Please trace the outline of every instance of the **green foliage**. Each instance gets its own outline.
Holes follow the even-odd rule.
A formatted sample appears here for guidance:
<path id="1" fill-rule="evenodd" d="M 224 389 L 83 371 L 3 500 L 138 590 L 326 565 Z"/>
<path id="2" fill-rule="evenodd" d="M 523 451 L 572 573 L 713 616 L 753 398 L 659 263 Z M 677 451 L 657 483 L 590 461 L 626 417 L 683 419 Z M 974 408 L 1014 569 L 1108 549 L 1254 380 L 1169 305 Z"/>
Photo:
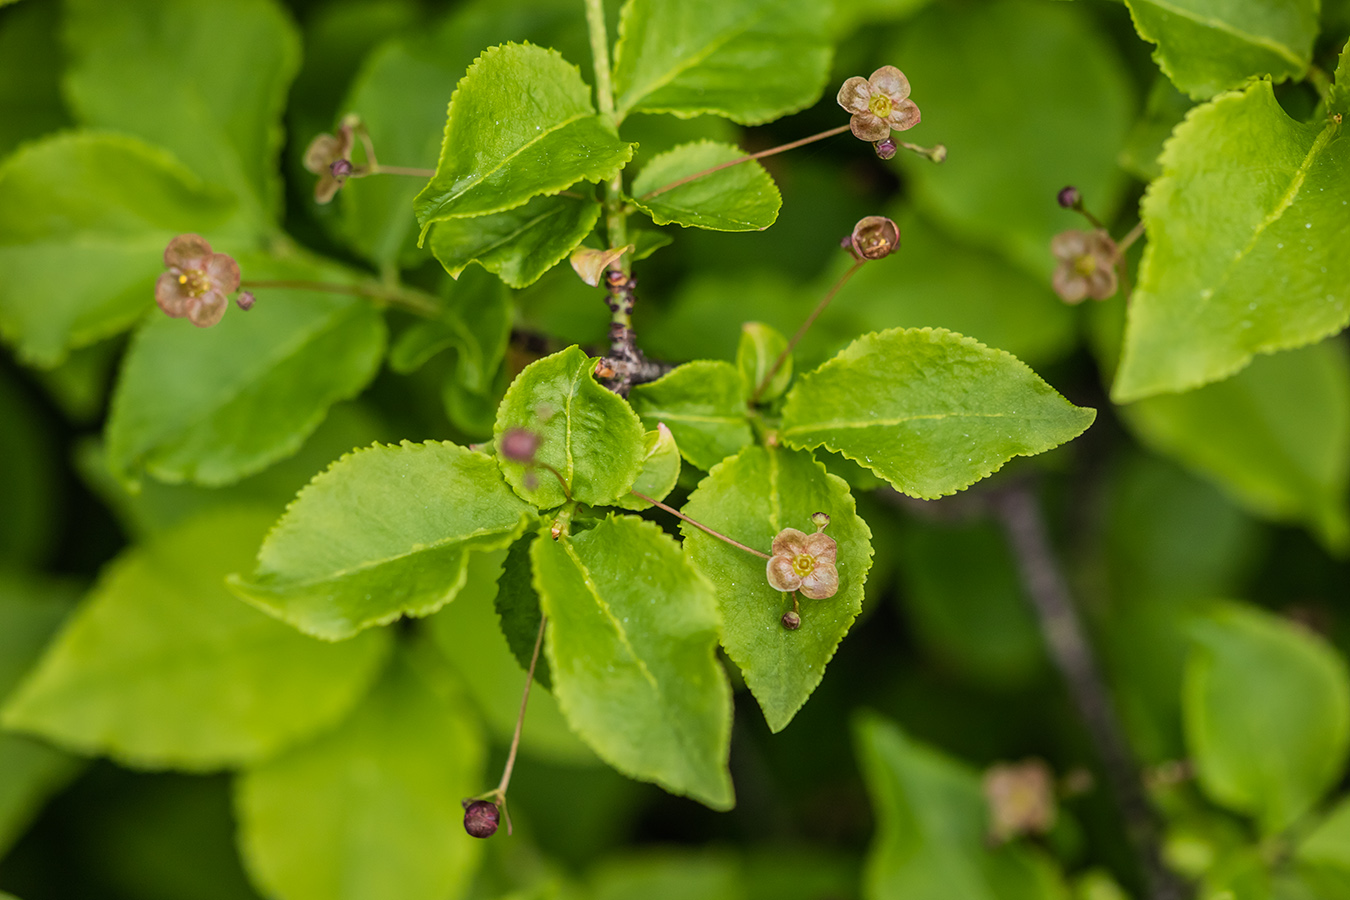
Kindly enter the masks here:
<path id="1" fill-rule="evenodd" d="M 1271 75 L 1277 82 L 1289 77 L 1302 77 L 1311 61 L 1312 45 L 1317 32 L 1318 0 L 1297 0 L 1275 3 L 1230 3 L 1223 0 L 1188 0 L 1178 3 L 1161 0 L 1125 0 L 1140 36 L 1157 45 L 1153 58 L 1180 90 L 1200 100 L 1224 90 L 1235 88 L 1251 76 Z"/>
<path id="2" fill-rule="evenodd" d="M 713 468 L 684 506 L 686 514 L 713 529 L 762 552 L 770 548 L 775 536 L 784 528 L 813 531 L 812 514 L 823 511 L 831 517 L 827 533 L 837 542 L 838 593 L 825 600 L 802 599 L 800 628 L 790 632 L 778 623 L 791 606 L 789 599 L 766 582 L 764 561 L 682 522 L 686 551 L 691 561 L 714 585 L 721 618 L 721 642 L 757 699 L 772 732 L 784 729 L 822 680 L 826 665 L 862 608 L 863 590 L 873 553 L 867 524 L 859 517 L 845 481 L 830 474 L 808 453 L 750 447 Z"/>
<path id="3" fill-rule="evenodd" d="M 388 647 L 388 635 L 374 634 L 337 646 L 317 642 L 239 602 L 220 583 L 226 574 L 245 565 L 272 515 L 254 510 L 219 511 L 187 523 L 116 560 L 3 710 L 6 727 L 34 733 L 84 753 L 105 753 L 134 766 L 204 770 L 257 761 L 336 722 L 355 704 L 376 673 Z"/>
<path id="4" fill-rule="evenodd" d="M 641 470 L 631 489 L 635 492 L 661 502 L 674 488 L 681 472 L 681 456 L 672 432 L 662 424 L 658 424 L 657 430 L 647 432 L 644 439 L 646 449 Z M 618 499 L 616 505 L 623 508 L 638 510 L 651 508 L 651 504 L 630 495 Z"/>
<path id="5" fill-rule="evenodd" d="M 652 524 L 621 516 L 606 518 L 593 529 L 554 541 L 542 533 L 533 544 L 534 583 L 549 621 L 546 643 L 555 696 L 570 725 L 602 759 L 632 777 L 654 781 L 675 793 L 687 795 L 715 809 L 729 809 L 734 803 L 727 763 L 731 720 L 731 691 L 715 655 L 717 616 L 712 587 L 684 558 L 677 544 Z M 604 671 L 594 661 L 607 660 Z"/>
<path id="6" fill-rule="evenodd" d="M 895 329 L 859 339 L 822 367 L 802 377 L 787 396 L 780 439 L 789 446 L 812 448 L 822 446 L 840 453 L 888 480 L 897 490 L 912 496 L 929 499 L 952 494 L 996 471 L 1013 456 L 1039 454 L 1077 436 L 1093 422 L 1095 411 L 1073 406 L 1014 357 L 943 329 Z M 936 381 L 928 376 L 934 369 L 946 376 Z"/>
<path id="7" fill-rule="evenodd" d="M 452 276 L 457 277 L 470 263 L 477 262 L 512 288 L 523 288 L 533 283 L 574 250 L 593 229 L 601 214 L 601 204 L 591 200 L 567 196 L 535 197 L 524 205 L 504 212 L 465 219 L 451 219 L 437 223 L 432 231 L 430 247 L 432 253 Z"/>
<path id="8" fill-rule="evenodd" d="M 736 356 L 736 364 L 749 400 L 759 385 L 772 376 L 760 394 L 759 401 L 767 403 L 778 398 L 787 390 L 793 376 L 793 363 L 786 338 L 770 326 L 757 322 L 746 322 L 743 326 Z M 784 362 L 777 363 L 781 356 Z"/>
<path id="9" fill-rule="evenodd" d="M 618 139 L 611 125 L 594 111 L 589 91 L 578 70 L 555 51 L 529 45 L 508 44 L 485 51 L 463 77 L 452 98 L 437 172 L 413 204 L 424 234 L 433 223 L 450 218 L 484 215 L 514 209 L 536 195 L 554 195 L 581 180 L 595 182 L 611 178 L 632 156 L 633 146 Z"/>
<path id="10" fill-rule="evenodd" d="M 1344 291 L 1350 265 L 1331 237 L 1350 226 L 1346 153 L 1350 143 L 1337 139 L 1341 126 L 1332 120 L 1305 124 L 1290 118 L 1280 107 L 1268 82 L 1258 82 L 1240 93 L 1224 95 L 1190 113 L 1167 144 L 1162 157 L 1163 177 L 1151 185 L 1141 210 L 1149 238 L 1129 316 L 1120 368 L 1112 389 L 1113 400 L 1124 403 L 1156 394 L 1190 389 L 1230 376 L 1246 366 L 1255 355 L 1309 344 L 1342 329 L 1350 320 L 1350 299 Z"/>
<path id="11" fill-rule="evenodd" d="M 531 518 L 530 508 L 507 489 L 490 457 L 445 442 L 405 443 L 397 447 L 376 445 L 340 459 L 302 491 L 259 549 L 257 567 L 250 579 L 232 578 L 231 587 L 252 603 L 305 632 L 330 640 L 345 639 L 370 626 L 389 623 L 403 615 L 427 616 L 455 598 L 465 583 L 470 554 L 505 548 L 523 532 Z M 410 507 L 402 490 L 416 484 L 420 503 Z"/>
<path id="12" fill-rule="evenodd" d="M 682 456 L 694 466 L 705 471 L 751 442 L 752 434 L 745 415 L 744 398 L 748 390 L 738 369 L 725 361 L 703 360 L 683 364 L 657 381 L 637 386 L 630 396 L 632 406 L 648 426 L 666 425 L 674 435 Z"/>
<path id="13" fill-rule="evenodd" d="M 1309 810 L 1342 775 L 1350 748 L 1350 677 L 1344 659 L 1315 637 L 1294 626 L 1248 608 L 1234 605 L 1221 607 L 1196 626 L 1194 650 L 1187 664 L 1183 691 L 1184 723 L 1200 784 L 1210 797 L 1227 808 L 1252 815 L 1267 835 L 1283 830 Z"/>
<path id="14" fill-rule="evenodd" d="M 826 25 L 830 6 L 806 0 L 754 0 L 733 4 L 710 0 L 627 0 L 622 9 L 614 65 L 617 114 L 622 118 L 633 112 L 668 112 L 684 118 L 709 113 L 748 125 L 766 122 L 807 106 L 822 92 L 831 56 Z"/>
<path id="15" fill-rule="evenodd" d="M 728 167 L 649 197 L 648 194 L 707 170 L 742 158 L 745 154 L 737 147 L 707 141 L 678 146 L 652 159 L 631 184 L 635 205 L 658 225 L 675 224 L 718 231 L 739 231 L 762 230 L 773 224 L 782 205 L 781 195 L 769 174 L 758 162 L 750 161 Z"/>

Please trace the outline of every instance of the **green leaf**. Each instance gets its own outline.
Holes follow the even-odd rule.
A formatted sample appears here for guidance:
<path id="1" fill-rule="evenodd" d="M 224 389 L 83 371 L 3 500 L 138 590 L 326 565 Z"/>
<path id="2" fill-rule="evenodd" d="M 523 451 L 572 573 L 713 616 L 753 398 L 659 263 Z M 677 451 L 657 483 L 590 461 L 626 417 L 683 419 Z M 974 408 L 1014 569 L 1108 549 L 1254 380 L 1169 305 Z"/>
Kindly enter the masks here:
<path id="1" fill-rule="evenodd" d="M 780 617 L 793 606 L 788 595 L 773 589 L 767 581 L 765 561 L 682 522 L 686 554 L 695 567 L 713 583 L 722 621 L 721 642 L 759 703 L 772 732 L 784 729 L 824 677 L 824 669 L 862 607 L 863 591 L 872 556 L 869 527 L 858 515 L 846 482 L 830 474 L 808 453 L 751 446 L 713 468 L 684 506 L 686 516 L 752 548 L 768 551 L 776 535 L 786 527 L 813 532 L 812 514 L 819 511 L 831 516 L 827 534 L 837 541 L 838 592 L 826 600 L 801 599 L 801 626 L 794 632 L 781 627 Z"/>
<path id="2" fill-rule="evenodd" d="M 640 172 L 631 187 L 635 205 L 660 225 L 675 223 L 683 226 L 730 232 L 762 230 L 774 223 L 782 204 L 781 194 L 770 175 L 757 161 L 751 160 L 727 167 L 652 196 L 647 195 L 687 177 L 744 157 L 745 153 L 739 147 L 710 141 L 699 141 L 678 146 L 652 159 Z"/>
<path id="3" fill-rule="evenodd" d="M 747 393 L 739 369 L 724 361 L 701 360 L 681 365 L 657 381 L 635 386 L 630 395 L 630 403 L 650 429 L 664 424 L 671 429 L 683 457 L 699 469 L 708 470 L 752 441 L 753 436 L 746 417 L 745 397 Z"/>
<path id="4" fill-rule="evenodd" d="M 1342 775 L 1350 745 L 1350 678 L 1344 660 L 1325 642 L 1305 630 L 1248 606 L 1223 605 L 1196 627 L 1195 643 L 1186 667 L 1182 692 L 1185 733 L 1200 785 L 1216 804 L 1255 816 L 1263 833 L 1273 834 L 1290 825 L 1313 806 Z"/>
<path id="5" fill-rule="evenodd" d="M 417 370 L 432 357 L 451 346 L 457 350 L 456 381 L 474 393 L 489 393 L 505 356 L 511 331 L 512 309 L 510 294 L 499 281 L 483 272 L 473 272 L 459 280 L 451 289 L 448 303 L 443 307 L 439 318 L 417 322 L 400 335 L 390 352 L 389 365 L 396 372 L 407 374 Z"/>
<path id="6" fill-rule="evenodd" d="M 497 275 L 509 286 L 519 289 L 534 283 L 546 272 L 569 255 L 593 229 L 600 216 L 602 206 L 593 200 L 559 196 L 535 197 L 524 205 L 499 213 L 471 218 L 450 219 L 436 223 L 431 235 L 431 252 L 451 276 L 458 277 L 470 263 L 475 262 Z"/>
<path id="7" fill-rule="evenodd" d="M 645 438 L 646 450 L 641 471 L 632 488 L 633 492 L 640 493 L 657 501 L 663 500 L 674 488 L 679 478 L 681 467 L 681 456 L 672 432 L 663 424 L 658 424 L 657 429 L 646 433 Z M 639 510 L 651 508 L 651 504 L 628 494 L 617 501 L 616 505 L 626 509 Z"/>
<path id="8" fill-rule="evenodd" d="M 960 236 L 994 247 L 1047 283 L 1055 263 L 1047 248 L 1055 233 L 1082 225 L 1081 220 L 1053 202 L 1058 190 L 1066 184 L 1076 185 L 1095 214 L 1110 222 L 1128 185 L 1116 161 L 1134 112 L 1131 82 L 1121 56 L 1084 4 L 996 0 L 970 7 L 935 4 L 908 24 L 890 57 L 908 76 L 924 122 L 900 136 L 923 145 L 944 143 L 951 155 L 941 166 L 906 152 L 896 159 L 909 177 L 908 186 L 922 208 Z"/>
<path id="9" fill-rule="evenodd" d="M 877 473 L 905 494 L 926 499 L 952 494 L 997 471 L 1009 458 L 1038 454 L 1079 436 L 1092 422 L 1096 411 L 1073 406 L 1015 357 L 944 329 L 895 329 L 862 337 L 815 371 L 800 377 L 787 396 L 779 437 L 788 447 L 811 448 L 823 445 Z"/>
<path id="10" fill-rule="evenodd" d="M 254 762 L 341 719 L 368 687 L 385 655 L 387 639 L 375 634 L 337 647 L 310 639 L 236 600 L 221 584 L 226 574 L 246 564 L 271 515 L 238 507 L 200 517 L 119 557 L 104 573 L 100 581 L 4 709 L 4 726 L 37 734 L 85 753 L 105 753 L 130 766 L 203 770 Z"/>
<path id="11" fill-rule="evenodd" d="M 1140 37 L 1157 45 L 1153 55 L 1158 65 L 1180 90 L 1199 100 L 1238 86 L 1248 78 L 1270 75 L 1278 82 L 1290 77 L 1302 77 L 1310 63 L 1314 38 L 1318 32 L 1318 0 L 1287 0 L 1283 2 L 1233 3 L 1222 0 L 1125 0 Z"/>
<path id="12" fill-rule="evenodd" d="M 556 698 L 570 725 L 603 760 L 630 777 L 655 782 L 672 793 L 687 795 L 715 809 L 728 809 L 735 803 L 727 763 L 732 712 L 730 688 L 716 655 L 717 614 L 710 584 L 684 559 L 678 544 L 655 525 L 630 516 L 610 516 L 593 529 L 556 541 L 541 533 L 532 547 L 536 587 L 549 620 L 546 642 Z"/>
<path id="13" fill-rule="evenodd" d="M 1343 797 L 1331 811 L 1308 833 L 1299 842 L 1295 852 L 1299 861 L 1330 866 L 1350 872 L 1350 798 Z"/>
<path id="14" fill-rule="evenodd" d="M 1143 111 L 1131 129 L 1120 152 L 1120 165 L 1142 181 L 1152 181 L 1163 174 L 1159 159 L 1166 141 L 1195 104 L 1178 91 L 1167 78 L 1159 76 L 1150 90 Z"/>
<path id="15" fill-rule="evenodd" d="M 461 678 L 499 746 L 508 746 L 514 734 L 526 672 L 538 632 L 541 615 L 538 598 L 533 589 L 529 547 L 534 535 L 527 535 L 506 551 L 476 554 L 471 558 L 464 602 L 450 604 L 427 620 L 429 634 Z M 521 752 L 540 760 L 571 766 L 600 766 L 599 760 L 573 732 L 562 715 L 552 694 L 547 656 L 541 651 L 521 733 Z M 524 621 L 532 603 L 532 624 Z M 508 620 L 508 606 L 515 611 Z"/>
<path id="16" fill-rule="evenodd" d="M 6 14 L 0 26 L 0 158 L 8 155 L 17 146 L 68 124 L 69 118 L 60 94 L 60 78 L 63 59 L 58 39 L 60 6 L 52 3 L 36 3 Z"/>
<path id="17" fill-rule="evenodd" d="M 511 493 L 502 481 L 491 458 L 447 442 L 404 443 L 397 447 L 376 445 L 343 457 L 304 488 L 259 549 L 256 571 L 247 579 L 232 577 L 231 588 L 261 608 L 305 632 L 329 640 L 341 640 L 371 626 L 388 623 L 404 615 L 426 617 L 457 596 L 465 581 L 470 552 L 505 548 L 522 533 L 531 518 L 530 508 Z"/>
<path id="18" fill-rule="evenodd" d="M 476 867 L 482 845 L 463 834 L 461 799 L 480 790 L 485 748 L 477 720 L 462 695 L 462 686 L 429 646 L 397 653 L 381 681 L 347 721 L 331 732 L 241 776 L 236 787 L 241 852 L 250 875 L 264 894 L 289 900 L 328 900 L 345 897 L 367 900 L 439 900 L 464 893 Z"/>
<path id="19" fill-rule="evenodd" d="M 747 322 L 742 325 L 741 336 L 737 351 L 736 365 L 740 371 L 748 402 L 756 389 L 769 375 L 780 356 L 786 354 L 781 365 L 759 396 L 759 402 L 768 403 L 776 399 L 786 391 L 791 381 L 793 372 L 793 361 L 790 353 L 786 353 L 788 344 L 786 338 L 771 326 L 758 322 Z"/>
<path id="20" fill-rule="evenodd" d="M 123 478 L 134 478 L 142 470 L 163 481 L 218 485 L 232 483 L 294 453 L 321 422 L 332 403 L 358 394 L 375 374 L 384 352 L 386 332 L 382 317 L 368 299 L 306 289 L 265 288 L 252 311 L 231 310 L 217 326 L 199 330 L 186 320 L 155 315 L 137 332 L 125 360 L 112 401 L 107 436 L 110 466 Z M 249 278 L 323 281 L 350 286 L 354 276 L 326 264 L 245 256 L 239 262 Z"/>
<path id="21" fill-rule="evenodd" d="M 864 868 L 864 896 L 869 900 L 1030 900 L 1060 900 L 1068 894 L 1061 875 L 1045 857 L 1017 843 L 991 847 L 986 835 L 988 812 L 979 774 L 962 764 L 909 738 L 890 722 L 875 716 L 866 716 L 855 729 L 858 751 L 878 825 Z"/>
<path id="22" fill-rule="evenodd" d="M 620 120 L 632 112 L 668 112 L 684 118 L 709 113 L 729 118 L 743 125 L 760 124 L 809 106 L 819 97 L 829 73 L 831 54 L 828 29 L 830 5 L 806 0 L 750 0 L 728 4 L 717 0 L 628 0 L 621 11 L 620 36 L 615 49 L 614 80 L 617 110 Z"/>
<path id="23" fill-rule="evenodd" d="M 1343 328 L 1350 320 L 1350 256 L 1342 252 L 1340 237 L 1350 225 L 1350 141 L 1337 138 L 1341 127 L 1330 121 L 1305 126 L 1285 115 L 1267 82 L 1257 82 L 1241 93 L 1224 95 L 1190 113 L 1166 145 L 1162 158 L 1164 176 L 1150 186 L 1140 210 L 1149 235 L 1131 301 L 1122 357 L 1111 394 L 1121 404 L 1159 393 L 1182 391 L 1228 377 L 1246 366 L 1254 355 L 1311 344 Z"/>
<path id="24" fill-rule="evenodd" d="M 524 369 L 508 389 L 498 411 L 494 432 L 498 450 L 498 462 L 508 483 L 523 498 L 542 509 L 557 507 L 570 498 L 590 505 L 608 505 L 627 494 L 640 471 L 645 453 L 644 428 L 631 407 L 620 397 L 600 386 L 593 378 L 594 361 L 576 346 L 536 361 Z M 527 429 L 541 439 L 535 466 L 509 460 L 500 455 L 501 436 L 510 429 Z M 568 497 L 556 476 L 543 466 L 551 466 L 567 485 Z"/>
<path id="25" fill-rule="evenodd" d="M 558 53 L 528 44 L 508 44 L 487 49 L 471 66 L 452 96 L 436 175 L 418 195 L 413 206 L 425 235 L 432 223 L 451 218 L 482 215 L 510 210 L 541 194 L 554 195 L 580 180 L 598 182 L 613 177 L 631 158 L 634 146 L 620 140 L 608 120 L 596 114 L 581 73 Z"/>
<path id="26" fill-rule="evenodd" d="M 39 407 L 4 372 L 0 375 L 0 452 L 0 511 L 0 567 L 39 564 L 51 556 L 60 523 L 58 516 L 61 496 L 60 457 L 54 435 Z M 6 689 L 0 675 L 0 695 Z"/>
<path id="27" fill-rule="evenodd" d="M 729 854 L 717 851 L 683 852 L 670 850 L 648 851 L 608 860 L 596 866 L 590 874 L 587 896 L 593 900 L 689 900 L 696 897 L 702 900 L 746 900 L 747 896 L 740 861 Z"/>
<path id="28" fill-rule="evenodd" d="M 0 271 L 0 333 L 15 347 L 22 362 L 50 368 L 64 361 L 68 350 L 122 331 L 154 307 L 154 281 L 163 270 L 163 249 L 176 233 L 194 231 L 210 233 L 224 223 L 234 207 L 225 194 L 205 187 L 195 176 L 166 153 L 132 138 L 110 134 L 66 133 L 24 147 L 0 167 Z"/>
<path id="29" fill-rule="evenodd" d="M 674 238 L 667 233 L 654 229 L 635 228 L 629 231 L 630 240 L 635 244 L 635 249 L 631 253 L 632 262 L 636 262 L 648 258 L 658 250 L 673 243 Z"/>
<path id="30" fill-rule="evenodd" d="M 64 85 L 74 112 L 87 124 L 129 132 L 170 150 L 208 183 L 225 185 L 239 196 L 245 216 L 258 228 L 280 213 L 281 185 L 277 173 L 277 155 L 284 138 L 279 120 L 299 59 L 299 38 L 289 18 L 273 0 L 203 0 L 186 4 L 169 0 L 128 0 L 112 4 L 97 0 L 73 0 L 66 6 L 65 37 L 71 60 Z"/>
<path id="31" fill-rule="evenodd" d="M 1350 521 L 1347 517 L 1346 495 L 1350 482 L 1350 363 L 1344 348 L 1331 341 L 1300 350 L 1261 358 L 1233 378 L 1184 394 L 1152 397 L 1122 409 L 1125 420 L 1142 442 L 1216 483 L 1236 501 L 1255 514 L 1280 521 L 1304 522 L 1332 549 L 1350 546 Z"/>

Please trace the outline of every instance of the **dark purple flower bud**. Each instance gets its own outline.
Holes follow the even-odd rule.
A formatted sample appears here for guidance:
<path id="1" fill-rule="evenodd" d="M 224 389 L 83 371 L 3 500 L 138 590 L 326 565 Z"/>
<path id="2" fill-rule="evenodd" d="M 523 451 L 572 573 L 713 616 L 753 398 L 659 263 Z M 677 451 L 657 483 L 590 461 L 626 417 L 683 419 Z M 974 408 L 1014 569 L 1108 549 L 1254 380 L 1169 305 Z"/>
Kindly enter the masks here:
<path id="1" fill-rule="evenodd" d="M 341 158 L 334 161 L 330 166 L 330 172 L 336 178 L 343 179 L 351 175 L 354 167 L 351 161 L 345 158 Z"/>
<path id="2" fill-rule="evenodd" d="M 483 800 L 471 801 L 465 801 L 464 806 L 465 810 L 464 825 L 466 832 L 470 835 L 477 838 L 489 838 L 498 830 L 500 819 L 500 811 L 497 805 L 491 802 Z"/>
<path id="3" fill-rule="evenodd" d="M 883 160 L 888 160 L 894 157 L 897 151 L 897 145 L 895 141 L 889 137 L 876 143 L 874 147 L 877 156 Z"/>
<path id="4" fill-rule="evenodd" d="M 240 292 L 236 298 L 236 303 L 239 308 L 244 311 L 248 311 L 254 306 L 256 298 L 254 294 L 250 291 L 245 290 Z"/>
<path id="5" fill-rule="evenodd" d="M 802 622 L 798 612 L 791 610 L 782 615 L 781 624 L 786 630 L 793 631 L 797 630 Z"/>
<path id="6" fill-rule="evenodd" d="M 1058 204 L 1063 208 L 1068 209 L 1075 209 L 1081 204 L 1081 195 L 1077 188 L 1073 186 L 1066 186 L 1059 191 L 1057 195 Z"/>
<path id="7" fill-rule="evenodd" d="M 525 463 L 532 463 L 541 441 L 538 435 L 526 429 L 520 428 L 512 428 L 503 433 L 500 445 L 500 453 L 504 458 L 518 462 Z"/>

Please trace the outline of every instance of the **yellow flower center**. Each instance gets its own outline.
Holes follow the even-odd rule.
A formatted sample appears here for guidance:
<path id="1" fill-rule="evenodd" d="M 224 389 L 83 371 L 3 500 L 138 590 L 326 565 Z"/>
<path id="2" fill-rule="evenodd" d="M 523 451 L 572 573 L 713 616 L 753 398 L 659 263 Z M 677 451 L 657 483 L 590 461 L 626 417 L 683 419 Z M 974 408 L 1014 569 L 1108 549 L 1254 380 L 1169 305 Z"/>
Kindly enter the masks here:
<path id="1" fill-rule="evenodd" d="M 1084 277 L 1088 277 L 1095 273 L 1098 267 L 1096 258 L 1090 254 L 1084 254 L 1077 257 L 1074 262 L 1074 271 L 1078 274 Z"/>
<path id="2" fill-rule="evenodd" d="M 806 554 L 801 554 L 793 558 L 792 565 L 793 570 L 799 577 L 804 577 L 812 573 L 816 566 L 814 558 Z"/>
<path id="3" fill-rule="evenodd" d="M 196 270 L 191 270 L 179 274 L 178 281 L 189 296 L 198 297 L 207 292 L 211 286 L 210 279 L 204 271 Z"/>
<path id="4" fill-rule="evenodd" d="M 880 93 L 872 95 L 869 101 L 869 110 L 875 115 L 880 118 L 885 119 L 889 117 L 893 109 L 893 104 L 889 97 Z"/>

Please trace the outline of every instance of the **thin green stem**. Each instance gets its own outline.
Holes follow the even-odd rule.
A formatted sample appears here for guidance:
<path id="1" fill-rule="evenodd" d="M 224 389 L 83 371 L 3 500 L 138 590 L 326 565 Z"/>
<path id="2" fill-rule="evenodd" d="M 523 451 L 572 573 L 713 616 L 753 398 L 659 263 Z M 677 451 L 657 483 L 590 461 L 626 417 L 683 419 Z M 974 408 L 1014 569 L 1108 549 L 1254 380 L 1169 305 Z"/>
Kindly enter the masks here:
<path id="1" fill-rule="evenodd" d="M 759 159 L 780 153 L 843 133 L 851 128 L 847 124 L 765 150 L 743 156 L 720 164 L 682 178 L 646 193 L 640 199 L 645 200 L 721 170 L 750 161 Z"/>
<path id="2" fill-rule="evenodd" d="M 858 258 L 854 263 L 835 283 L 808 316 L 776 359 L 773 365 L 760 381 L 750 399 L 750 406 L 754 405 L 768 385 L 776 375 L 799 342 L 819 316 L 827 307 L 839 291 L 867 260 Z"/>
<path id="3" fill-rule="evenodd" d="M 430 169 L 411 167 L 393 166 L 381 164 L 372 164 L 370 174 L 381 174 L 400 175 L 423 178 L 431 178 L 436 174 L 436 170 Z"/>
<path id="4" fill-rule="evenodd" d="M 1123 256 L 1126 250 L 1131 246 L 1143 235 L 1145 228 L 1145 224 L 1141 219 L 1121 240 L 1117 246 L 1119 253 Z"/>
<path id="5" fill-rule="evenodd" d="M 597 104 L 602 115 L 607 115 L 617 128 L 619 119 L 616 115 L 612 81 L 609 47 L 603 0 L 584 0 L 595 75 Z M 627 244 L 627 212 L 624 208 L 622 173 L 617 173 L 605 186 L 605 198 L 604 203 L 607 239 L 610 247 L 621 247 Z M 630 271 L 629 254 L 625 253 L 611 265 L 626 274 Z M 626 327 L 629 323 L 627 313 L 615 312 L 613 321 Z"/>
<path id="6" fill-rule="evenodd" d="M 638 499 L 651 504 L 702 530 L 710 535 L 731 545 L 743 551 L 764 559 L 770 559 L 769 555 L 749 547 L 734 540 L 689 517 L 676 509 L 634 490 L 629 493 Z"/>
<path id="7" fill-rule="evenodd" d="M 400 307 L 410 312 L 429 318 L 437 318 L 440 313 L 439 306 L 431 299 L 405 289 L 374 285 L 353 285 L 303 280 L 280 279 L 276 280 L 241 280 L 241 286 L 247 288 L 272 288 L 306 290 L 362 297 Z"/>

